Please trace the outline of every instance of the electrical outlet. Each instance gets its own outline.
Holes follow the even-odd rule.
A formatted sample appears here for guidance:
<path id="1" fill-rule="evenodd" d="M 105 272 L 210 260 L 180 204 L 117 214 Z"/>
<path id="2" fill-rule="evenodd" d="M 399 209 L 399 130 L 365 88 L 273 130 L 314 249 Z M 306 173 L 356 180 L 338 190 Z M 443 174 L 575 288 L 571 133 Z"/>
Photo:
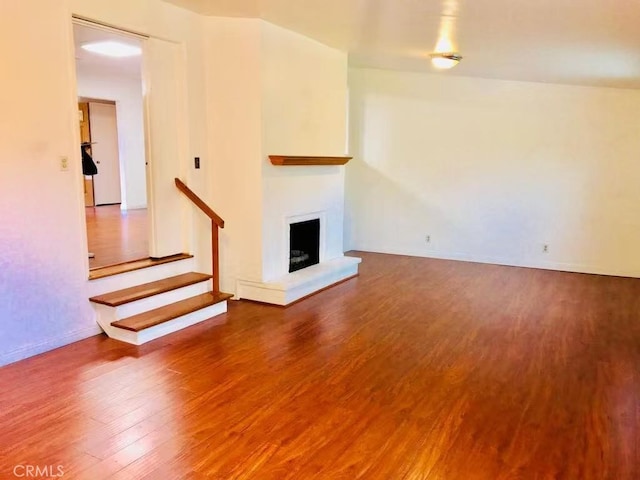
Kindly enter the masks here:
<path id="1" fill-rule="evenodd" d="M 425 240 L 426 243 L 430 243 L 431 241 L 431 237 L 430 235 L 426 235 Z"/>
<path id="2" fill-rule="evenodd" d="M 194 161 L 195 169 L 200 169 L 200 157 L 194 157 Z"/>
<path id="3" fill-rule="evenodd" d="M 61 156 L 59 160 L 60 160 L 60 170 L 63 171 L 68 171 L 69 169 L 69 161 L 68 157 L 64 156 Z"/>
<path id="4" fill-rule="evenodd" d="M 544 244 L 543 247 L 543 253 L 549 253 L 549 246 L 546 244 Z"/>

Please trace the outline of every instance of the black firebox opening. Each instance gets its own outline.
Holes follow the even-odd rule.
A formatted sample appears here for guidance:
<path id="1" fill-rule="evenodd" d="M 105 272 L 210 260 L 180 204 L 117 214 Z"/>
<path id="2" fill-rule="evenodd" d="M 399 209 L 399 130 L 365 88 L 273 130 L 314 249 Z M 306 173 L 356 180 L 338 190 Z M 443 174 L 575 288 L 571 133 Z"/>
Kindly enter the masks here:
<path id="1" fill-rule="evenodd" d="M 320 231 L 320 219 L 314 219 L 306 221 L 290 224 L 290 245 L 289 272 L 293 272 L 319 263 Z"/>

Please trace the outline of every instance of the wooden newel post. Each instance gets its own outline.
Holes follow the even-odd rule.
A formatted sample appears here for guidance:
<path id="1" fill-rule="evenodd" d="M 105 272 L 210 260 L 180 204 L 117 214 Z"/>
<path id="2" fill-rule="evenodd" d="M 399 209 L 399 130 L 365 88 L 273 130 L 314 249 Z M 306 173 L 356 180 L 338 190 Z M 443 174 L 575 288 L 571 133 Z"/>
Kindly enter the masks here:
<path id="1" fill-rule="evenodd" d="M 214 220 L 212 220 L 212 262 L 213 288 L 214 293 L 220 293 L 219 275 L 220 271 L 219 266 L 219 233 L 218 226 Z"/>

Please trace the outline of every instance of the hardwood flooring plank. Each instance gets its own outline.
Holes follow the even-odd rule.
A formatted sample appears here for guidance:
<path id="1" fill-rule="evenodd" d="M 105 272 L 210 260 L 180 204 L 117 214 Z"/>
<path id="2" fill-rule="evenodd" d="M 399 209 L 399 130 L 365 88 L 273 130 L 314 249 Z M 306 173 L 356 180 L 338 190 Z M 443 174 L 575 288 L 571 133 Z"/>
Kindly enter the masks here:
<path id="1" fill-rule="evenodd" d="M 149 257 L 148 236 L 148 214 L 146 209 L 139 209 L 122 211 L 119 205 L 106 205 L 95 207 L 86 207 L 85 212 L 89 252 L 93 253 L 94 257 L 89 259 L 90 269 L 98 268 Z"/>
<path id="2" fill-rule="evenodd" d="M 285 309 L 248 302 L 230 302 L 225 324 L 210 320 L 137 348 L 99 336 L 0 369 L 0 479 L 18 462 L 61 462 L 71 478 L 157 479 L 358 479 L 367 480 L 410 479 L 487 480 L 527 479 L 636 480 L 640 472 L 640 280 L 358 252 L 363 259 L 359 276 Z"/>

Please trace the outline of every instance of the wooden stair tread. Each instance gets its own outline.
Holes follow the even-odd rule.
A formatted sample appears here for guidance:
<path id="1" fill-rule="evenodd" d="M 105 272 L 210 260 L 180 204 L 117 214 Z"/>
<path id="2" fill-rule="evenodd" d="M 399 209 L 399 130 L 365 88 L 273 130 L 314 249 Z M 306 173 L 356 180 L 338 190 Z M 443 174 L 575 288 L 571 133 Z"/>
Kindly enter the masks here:
<path id="1" fill-rule="evenodd" d="M 94 280 L 106 277 L 155 266 L 167 263 L 193 258 L 193 255 L 182 253 L 160 258 L 147 258 L 131 261 L 121 263 L 108 266 L 94 268 L 89 271 L 89 280 Z"/>
<path id="2" fill-rule="evenodd" d="M 221 302 L 229 299 L 234 295 L 222 292 L 216 293 L 211 292 L 199 295 L 165 306 L 111 323 L 112 326 L 136 332 L 155 326 L 201 309 Z"/>
<path id="3" fill-rule="evenodd" d="M 211 279 L 211 275 L 199 273 L 192 272 L 183 274 L 136 286 L 93 297 L 89 299 L 92 302 L 109 306 L 115 307 L 148 297 L 191 285 Z"/>

